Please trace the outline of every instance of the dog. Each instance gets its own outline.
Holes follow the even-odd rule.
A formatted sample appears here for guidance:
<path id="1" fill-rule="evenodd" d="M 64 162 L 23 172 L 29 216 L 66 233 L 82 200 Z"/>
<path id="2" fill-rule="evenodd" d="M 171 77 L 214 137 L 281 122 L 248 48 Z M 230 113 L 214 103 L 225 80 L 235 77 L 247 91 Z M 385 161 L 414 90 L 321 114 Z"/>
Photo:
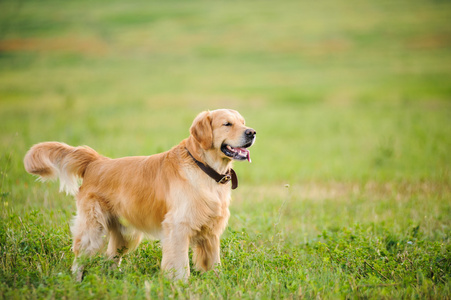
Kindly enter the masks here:
<path id="1" fill-rule="evenodd" d="M 232 164 L 234 160 L 251 160 L 248 148 L 254 144 L 257 131 L 246 126 L 244 118 L 235 110 L 219 109 L 201 112 L 193 121 L 189 136 L 167 152 L 146 156 L 138 156 L 113 159 L 102 156 L 88 146 L 74 147 L 58 142 L 45 142 L 34 145 L 27 153 L 24 159 L 24 165 L 27 172 L 39 176 L 43 180 L 60 178 L 60 190 L 75 196 L 77 211 L 72 226 L 74 260 L 72 270 L 77 281 L 82 281 L 84 268 L 81 262 L 83 257 L 89 257 L 106 250 L 106 256 L 112 260 L 115 267 L 119 266 L 124 254 L 133 250 L 139 245 L 144 233 L 161 239 L 162 251 L 161 269 L 172 279 L 186 281 L 190 275 L 189 258 L 189 246 L 193 248 L 193 262 L 196 269 L 201 272 L 207 271 L 220 264 L 220 236 L 226 227 L 230 214 L 228 209 L 231 197 L 231 188 L 236 188 L 238 183 Z"/>

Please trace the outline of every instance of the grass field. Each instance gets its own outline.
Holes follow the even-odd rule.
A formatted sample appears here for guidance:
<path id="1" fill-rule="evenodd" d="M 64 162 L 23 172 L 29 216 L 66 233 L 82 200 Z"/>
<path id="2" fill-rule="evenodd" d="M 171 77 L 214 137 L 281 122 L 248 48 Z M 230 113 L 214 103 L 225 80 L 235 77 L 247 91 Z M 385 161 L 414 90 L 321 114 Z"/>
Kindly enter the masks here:
<path id="1" fill-rule="evenodd" d="M 0 12 L 0 298 L 11 299 L 194 298 L 268 299 L 277 298 L 424 298 L 447 299 L 451 297 L 451 50 L 451 3 L 447 1 L 347 1 L 343 0 L 307 1 L 70 1 L 35 1 L 1 1 Z M 153 154 L 170 148 L 188 135 L 188 128 L 199 111 L 217 108 L 236 108 L 258 132 L 257 142 L 251 149 L 252 163 L 235 163 L 241 186 L 233 193 L 230 223 L 222 239 L 222 265 L 217 273 L 193 274 L 188 283 L 171 283 L 160 274 L 161 251 L 158 241 L 146 241 L 123 261 L 122 271 L 109 271 L 109 262 L 100 256 L 91 259 L 84 282 L 75 284 L 69 269 L 73 259 L 69 226 L 76 204 L 71 197 L 58 193 L 58 183 L 41 183 L 23 170 L 23 154 L 36 142 L 55 140 L 74 145 L 88 145 L 109 157 Z"/>

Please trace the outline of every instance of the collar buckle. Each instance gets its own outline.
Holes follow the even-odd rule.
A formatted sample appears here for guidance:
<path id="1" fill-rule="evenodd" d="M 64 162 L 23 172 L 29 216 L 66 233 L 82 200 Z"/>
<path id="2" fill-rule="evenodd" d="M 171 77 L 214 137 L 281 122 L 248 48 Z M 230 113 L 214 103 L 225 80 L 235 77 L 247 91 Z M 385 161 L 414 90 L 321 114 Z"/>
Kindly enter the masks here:
<path id="1" fill-rule="evenodd" d="M 228 174 L 224 175 L 218 182 L 218 183 L 225 184 L 229 182 L 232 178 L 232 176 Z"/>

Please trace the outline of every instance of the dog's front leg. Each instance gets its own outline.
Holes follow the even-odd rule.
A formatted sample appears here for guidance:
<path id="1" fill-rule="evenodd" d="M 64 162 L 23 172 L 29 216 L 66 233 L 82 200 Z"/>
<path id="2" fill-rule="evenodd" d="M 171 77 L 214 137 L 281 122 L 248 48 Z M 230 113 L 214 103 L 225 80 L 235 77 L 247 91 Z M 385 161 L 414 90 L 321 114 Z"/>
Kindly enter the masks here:
<path id="1" fill-rule="evenodd" d="M 190 274 L 189 262 L 189 258 L 188 254 L 189 250 L 189 245 L 190 233 L 186 226 L 182 224 L 173 224 L 165 223 L 163 225 L 164 233 L 164 237 L 162 241 L 162 262 L 161 266 L 163 271 L 166 272 L 169 277 L 174 280 L 180 280 L 187 281 Z"/>
<path id="2" fill-rule="evenodd" d="M 220 246 L 219 235 L 210 234 L 205 236 L 196 238 L 193 247 L 193 258 L 194 264 L 196 269 L 202 272 L 207 271 L 211 269 L 220 264 Z"/>

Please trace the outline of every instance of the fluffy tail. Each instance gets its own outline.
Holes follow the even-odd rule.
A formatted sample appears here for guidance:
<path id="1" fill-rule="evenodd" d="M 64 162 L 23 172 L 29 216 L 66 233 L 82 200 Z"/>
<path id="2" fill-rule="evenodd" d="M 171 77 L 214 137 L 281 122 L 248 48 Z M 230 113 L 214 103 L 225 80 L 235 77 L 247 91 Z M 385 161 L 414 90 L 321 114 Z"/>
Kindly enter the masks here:
<path id="1" fill-rule="evenodd" d="M 39 175 L 42 181 L 53 180 L 59 177 L 60 181 L 60 191 L 64 191 L 68 194 L 75 195 L 79 190 L 78 179 L 82 179 L 88 165 L 101 157 L 96 151 L 86 146 L 80 147 L 72 147 L 66 144 L 57 142 L 44 142 L 35 145 L 28 151 L 24 158 L 24 165 L 27 172 L 31 174 Z"/>

